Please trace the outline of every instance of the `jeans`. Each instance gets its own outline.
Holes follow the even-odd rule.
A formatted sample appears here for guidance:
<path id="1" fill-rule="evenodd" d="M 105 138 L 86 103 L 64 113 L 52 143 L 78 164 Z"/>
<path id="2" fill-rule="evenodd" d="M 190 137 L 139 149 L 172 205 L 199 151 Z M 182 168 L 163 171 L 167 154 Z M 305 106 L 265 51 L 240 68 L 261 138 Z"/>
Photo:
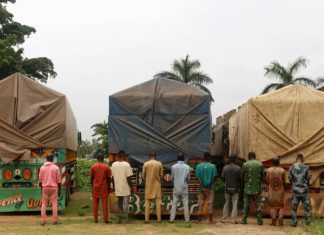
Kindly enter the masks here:
<path id="1" fill-rule="evenodd" d="M 116 196 L 116 209 L 117 213 L 116 213 L 119 220 L 122 220 L 123 218 L 127 220 L 128 218 L 128 214 L 129 200 L 129 196 Z"/>
<path id="2" fill-rule="evenodd" d="M 52 210 L 53 218 L 54 222 L 58 221 L 58 189 L 57 187 L 49 188 L 44 188 L 43 186 L 42 191 L 42 198 L 41 215 L 41 219 L 44 223 L 46 221 L 47 217 L 46 213 L 46 209 L 48 205 L 48 201 L 50 200 L 52 204 Z"/>
<path id="3" fill-rule="evenodd" d="M 223 215 L 222 219 L 225 221 L 228 215 L 230 205 L 232 202 L 232 210 L 231 217 L 233 221 L 236 221 L 237 217 L 237 209 L 238 197 L 238 193 L 231 194 L 225 193 L 225 203 L 223 209 Z"/>
<path id="4" fill-rule="evenodd" d="M 189 221 L 190 219 L 189 209 L 188 204 L 188 192 L 184 192 L 181 194 L 177 194 L 173 193 L 173 199 L 172 206 L 171 210 L 170 221 L 174 221 L 176 214 L 177 206 L 180 199 L 181 198 L 182 200 L 184 212 L 185 221 Z"/>

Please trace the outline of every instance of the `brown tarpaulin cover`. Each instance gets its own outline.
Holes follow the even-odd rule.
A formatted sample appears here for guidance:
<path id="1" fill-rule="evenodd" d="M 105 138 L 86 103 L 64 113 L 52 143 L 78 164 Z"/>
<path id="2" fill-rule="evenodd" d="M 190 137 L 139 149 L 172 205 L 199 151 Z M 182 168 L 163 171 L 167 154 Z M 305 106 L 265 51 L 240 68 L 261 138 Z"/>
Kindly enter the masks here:
<path id="1" fill-rule="evenodd" d="M 243 159 L 247 159 L 247 155 L 249 151 L 255 151 L 258 159 L 264 162 L 276 156 L 280 156 L 281 164 L 293 164 L 298 153 L 302 153 L 305 159 L 305 163 L 311 167 L 311 173 L 312 175 L 311 184 L 324 170 L 324 93 L 301 85 L 291 85 L 267 94 L 252 98 L 239 109 L 238 112 L 231 117 L 229 126 L 230 146 L 230 154 L 236 154 Z"/>
<path id="2" fill-rule="evenodd" d="M 8 163 L 18 158 L 22 160 L 28 160 L 30 157 L 30 149 L 44 147 L 61 148 L 65 148 L 76 151 L 77 149 L 77 131 L 76 120 L 67 99 L 65 95 L 51 89 L 21 74 L 16 73 L 0 81 L 0 158 L 3 163 Z"/>

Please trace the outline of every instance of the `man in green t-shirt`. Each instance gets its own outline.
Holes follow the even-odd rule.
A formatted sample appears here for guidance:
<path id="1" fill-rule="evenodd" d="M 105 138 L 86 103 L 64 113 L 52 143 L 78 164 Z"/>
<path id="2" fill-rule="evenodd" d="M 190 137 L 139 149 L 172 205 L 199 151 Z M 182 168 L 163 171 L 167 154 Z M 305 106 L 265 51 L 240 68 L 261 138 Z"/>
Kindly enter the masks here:
<path id="1" fill-rule="evenodd" d="M 256 160 L 256 156 L 255 152 L 250 152 L 248 155 L 249 160 L 245 163 L 243 165 L 241 172 L 242 185 L 244 185 L 243 210 L 243 215 L 242 224 L 247 224 L 247 218 L 249 209 L 249 205 L 252 200 L 257 210 L 257 221 L 259 225 L 263 224 L 262 218 L 261 197 L 260 198 L 261 190 L 261 185 L 263 180 L 264 174 L 264 168 L 262 163 Z"/>
<path id="2" fill-rule="evenodd" d="M 214 192 L 215 186 L 214 184 L 215 178 L 217 175 L 217 170 L 214 164 L 211 163 L 211 158 L 209 153 L 205 153 L 204 156 L 204 162 L 197 165 L 196 170 L 196 176 L 198 180 L 199 184 L 198 203 L 199 207 L 198 212 L 199 216 L 200 214 L 199 221 L 200 222 L 202 218 L 202 212 L 203 206 L 207 201 L 208 207 L 209 219 L 209 223 L 213 223 L 213 212 Z"/>

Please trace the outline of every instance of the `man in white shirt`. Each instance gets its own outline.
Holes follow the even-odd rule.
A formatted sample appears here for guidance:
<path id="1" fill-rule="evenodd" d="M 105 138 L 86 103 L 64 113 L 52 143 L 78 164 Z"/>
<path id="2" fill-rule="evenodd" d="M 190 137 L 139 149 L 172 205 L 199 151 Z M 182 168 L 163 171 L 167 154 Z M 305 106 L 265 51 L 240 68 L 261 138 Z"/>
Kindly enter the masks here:
<path id="1" fill-rule="evenodd" d="M 128 209 L 129 197 L 131 193 L 131 177 L 133 174 L 130 164 L 124 161 L 125 159 L 125 152 L 123 151 L 119 151 L 118 154 L 119 158 L 118 161 L 114 162 L 111 167 L 114 185 L 115 194 L 116 196 L 116 209 L 117 213 L 118 221 L 117 223 L 121 223 L 121 222 L 124 217 L 124 223 L 128 223 L 130 222 L 128 218 Z"/>

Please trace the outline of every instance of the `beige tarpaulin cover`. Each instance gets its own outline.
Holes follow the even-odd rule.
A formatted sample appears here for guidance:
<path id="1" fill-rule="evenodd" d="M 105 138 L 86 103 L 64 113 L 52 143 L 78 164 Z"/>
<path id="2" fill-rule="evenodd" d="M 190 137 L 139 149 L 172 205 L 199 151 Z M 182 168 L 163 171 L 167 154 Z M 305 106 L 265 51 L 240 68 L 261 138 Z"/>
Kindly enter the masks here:
<path id="1" fill-rule="evenodd" d="M 28 160 L 30 157 L 30 150 L 36 148 L 44 147 L 65 148 L 76 151 L 77 149 L 77 131 L 76 120 L 67 99 L 64 95 L 49 88 L 21 74 L 16 73 L 0 81 L 0 158 L 3 163 L 7 163 L 15 159 Z"/>
<path id="2" fill-rule="evenodd" d="M 295 160 L 297 154 L 302 153 L 305 158 L 305 163 L 311 167 L 312 171 L 312 183 L 324 170 L 324 93 L 301 85 L 291 85 L 267 94 L 252 98 L 238 110 L 238 112 L 231 117 L 229 126 L 230 144 L 230 154 L 236 154 L 240 157 L 246 159 L 249 151 L 255 151 L 258 159 L 263 162 L 271 159 L 276 156 L 280 156 L 281 163 L 286 164 L 292 164 Z"/>

